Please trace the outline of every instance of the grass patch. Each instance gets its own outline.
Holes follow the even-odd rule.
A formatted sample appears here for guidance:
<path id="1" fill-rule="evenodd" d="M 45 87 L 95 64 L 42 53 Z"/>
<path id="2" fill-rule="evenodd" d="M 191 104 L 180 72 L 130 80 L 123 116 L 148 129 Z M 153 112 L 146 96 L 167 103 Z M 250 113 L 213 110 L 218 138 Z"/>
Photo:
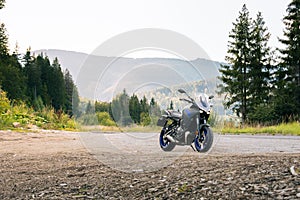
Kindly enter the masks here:
<path id="1" fill-rule="evenodd" d="M 290 123 L 283 123 L 278 125 L 270 126 L 248 126 L 240 128 L 230 126 L 230 125 L 225 126 L 222 130 L 221 132 L 224 133 L 243 134 L 262 134 L 262 133 L 266 134 L 270 134 L 275 135 L 275 134 L 288 135 L 296 135 L 300 136 L 300 123 L 298 122 L 294 122 Z"/>
<path id="2" fill-rule="evenodd" d="M 6 97 L 6 93 L 0 90 L 0 130 L 8 129 L 13 130 L 32 129 L 32 128 L 64 130 L 77 130 L 78 126 L 74 119 L 69 117 L 70 116 L 61 111 L 56 111 L 51 107 L 46 107 L 38 111 L 35 110 L 27 105 L 23 102 L 17 102 L 11 101 Z"/>

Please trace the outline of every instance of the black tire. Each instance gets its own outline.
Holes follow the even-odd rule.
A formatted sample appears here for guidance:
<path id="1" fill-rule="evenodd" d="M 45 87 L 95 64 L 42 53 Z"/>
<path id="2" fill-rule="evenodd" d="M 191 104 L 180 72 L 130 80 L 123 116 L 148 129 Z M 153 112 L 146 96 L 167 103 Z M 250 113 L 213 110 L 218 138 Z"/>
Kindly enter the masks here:
<path id="1" fill-rule="evenodd" d="M 164 127 L 161 131 L 159 138 L 159 142 L 160 146 L 163 151 L 172 151 L 174 148 L 176 144 L 170 141 L 166 138 L 165 139 L 166 131 Z"/>
<path id="2" fill-rule="evenodd" d="M 211 149 L 213 142 L 214 136 L 212 131 L 209 127 L 205 126 L 201 129 L 201 130 L 199 134 L 196 136 L 194 141 L 195 143 L 195 147 L 197 151 L 203 153 L 207 152 Z"/>

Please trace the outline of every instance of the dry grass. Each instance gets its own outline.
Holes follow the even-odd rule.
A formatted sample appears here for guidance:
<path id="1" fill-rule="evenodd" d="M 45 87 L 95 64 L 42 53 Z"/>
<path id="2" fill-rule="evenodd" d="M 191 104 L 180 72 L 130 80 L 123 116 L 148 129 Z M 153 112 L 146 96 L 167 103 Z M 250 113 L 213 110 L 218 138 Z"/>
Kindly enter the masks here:
<path id="1" fill-rule="evenodd" d="M 239 134 L 243 133 L 258 134 L 262 133 L 276 135 L 274 134 L 291 135 L 296 135 L 300 136 L 300 123 L 298 122 L 294 122 L 290 123 L 283 123 L 278 125 L 270 126 L 247 126 L 239 128 L 233 126 L 227 123 L 221 131 L 223 133 L 230 133 Z"/>

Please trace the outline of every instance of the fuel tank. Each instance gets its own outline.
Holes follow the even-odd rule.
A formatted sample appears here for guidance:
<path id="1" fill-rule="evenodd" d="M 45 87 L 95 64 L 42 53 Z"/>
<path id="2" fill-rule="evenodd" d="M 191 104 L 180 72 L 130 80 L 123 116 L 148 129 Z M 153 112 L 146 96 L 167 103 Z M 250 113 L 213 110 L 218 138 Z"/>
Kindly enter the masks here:
<path id="1" fill-rule="evenodd" d="M 192 132 L 196 131 L 197 130 L 196 125 L 197 125 L 196 123 L 196 119 L 199 114 L 199 109 L 189 108 L 185 108 L 182 113 L 182 125 L 184 130 L 188 130 Z"/>

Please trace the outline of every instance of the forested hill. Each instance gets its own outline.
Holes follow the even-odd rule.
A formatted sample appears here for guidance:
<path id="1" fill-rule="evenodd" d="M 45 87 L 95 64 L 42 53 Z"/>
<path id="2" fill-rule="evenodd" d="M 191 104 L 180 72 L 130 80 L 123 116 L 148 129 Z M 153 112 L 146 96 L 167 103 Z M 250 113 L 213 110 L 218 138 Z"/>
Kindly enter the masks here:
<path id="1" fill-rule="evenodd" d="M 41 110 L 46 106 L 52 106 L 56 111 L 61 109 L 71 115 L 73 114 L 72 111 L 72 104 L 76 98 L 77 105 L 79 100 L 76 87 L 73 81 L 72 76 L 68 70 L 62 70 L 58 59 L 51 60 L 42 54 L 42 53 L 37 56 L 32 56 L 30 51 L 29 51 L 23 56 L 14 54 L 12 55 L 7 54 L 1 55 L 0 70 L 0 91 L 4 90 L 7 94 L 7 96 L 10 100 L 20 102 L 20 101 L 25 102 L 29 105 L 34 107 L 37 110 Z"/>
<path id="2" fill-rule="evenodd" d="M 199 58 L 191 61 L 187 61 L 179 59 L 167 58 L 131 58 L 119 57 L 121 58 L 111 57 L 97 56 L 76 52 L 50 49 L 48 50 L 43 50 L 35 51 L 36 55 L 42 52 L 49 57 L 50 60 L 56 57 L 58 58 L 61 64 L 62 68 L 68 68 L 75 80 L 84 76 L 84 80 L 90 80 L 87 82 L 76 81 L 81 97 L 94 98 L 95 87 L 90 87 L 99 83 L 99 78 L 106 67 L 105 76 L 107 80 L 100 83 L 101 85 L 101 94 L 98 98 L 105 101 L 111 101 L 112 93 L 119 89 L 121 93 L 125 87 L 129 93 L 133 91 L 135 86 L 144 84 L 145 82 L 154 81 L 159 81 L 159 76 L 168 81 L 167 86 L 177 85 L 182 83 L 215 79 L 219 74 L 219 68 L 221 63 L 205 59 Z M 145 69 L 138 72 L 139 74 L 126 80 L 122 84 L 123 86 L 119 88 L 114 87 L 119 80 L 125 75 L 123 74 L 129 75 L 133 74 L 133 70 L 137 68 L 137 67 Z M 178 76 L 176 77 L 172 76 L 173 71 Z M 177 77 L 183 77 L 182 79 L 178 79 Z M 152 70 L 146 70 L 146 69 L 147 67 Z M 90 92 L 87 88 L 91 88 Z"/>

